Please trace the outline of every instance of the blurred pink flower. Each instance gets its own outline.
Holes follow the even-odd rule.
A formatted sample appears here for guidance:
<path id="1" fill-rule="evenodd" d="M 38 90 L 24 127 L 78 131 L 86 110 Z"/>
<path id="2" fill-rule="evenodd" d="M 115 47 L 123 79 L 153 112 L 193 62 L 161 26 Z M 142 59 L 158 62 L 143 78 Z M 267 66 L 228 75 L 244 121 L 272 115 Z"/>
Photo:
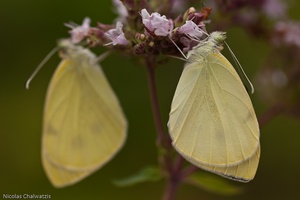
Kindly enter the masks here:
<path id="1" fill-rule="evenodd" d="M 146 28 L 150 31 L 155 32 L 153 33 L 157 36 L 167 36 L 171 35 L 172 32 L 174 27 L 173 22 L 172 20 L 168 19 L 167 19 L 165 15 L 161 16 L 159 13 L 155 12 L 150 15 L 146 9 L 142 9 L 141 11 L 142 21 Z"/>
<path id="2" fill-rule="evenodd" d="M 127 45 L 129 43 L 127 39 L 125 37 L 124 33 L 122 29 L 123 25 L 121 22 L 117 22 L 116 24 L 116 28 L 115 29 L 111 29 L 106 32 L 105 35 L 108 39 L 112 41 L 113 42 L 111 42 L 105 45 L 111 45 L 109 44 L 118 45 Z"/>
<path id="3" fill-rule="evenodd" d="M 77 26 L 67 25 L 73 29 L 70 32 L 71 36 L 71 40 L 74 44 L 78 43 L 83 39 L 88 36 L 90 27 L 90 22 L 91 22 L 90 18 L 86 17 L 86 19 L 85 17 L 81 26 Z"/>
<path id="4" fill-rule="evenodd" d="M 116 21 L 119 21 L 124 22 L 125 21 L 127 16 L 128 16 L 128 12 L 126 8 L 122 2 L 120 1 L 122 0 L 113 0 L 113 4 L 114 4 L 115 11 L 118 15 L 118 19 L 117 17 Z"/>
<path id="5" fill-rule="evenodd" d="M 188 2 L 185 0 L 173 0 L 173 4 L 172 11 L 176 13 L 184 12 L 184 10 L 185 10 L 187 6 L 186 5 Z"/>
<path id="6" fill-rule="evenodd" d="M 286 22 L 280 21 L 282 22 L 278 22 L 275 27 L 275 30 L 277 33 L 282 39 L 286 44 L 290 44 L 295 45 L 300 48 L 300 23 L 295 22 L 291 21 Z"/>
<path id="7" fill-rule="evenodd" d="M 263 6 L 262 7 L 267 16 L 269 16 L 271 18 L 276 19 L 280 18 L 285 17 L 287 8 L 286 4 L 280 0 L 264 0 Z"/>

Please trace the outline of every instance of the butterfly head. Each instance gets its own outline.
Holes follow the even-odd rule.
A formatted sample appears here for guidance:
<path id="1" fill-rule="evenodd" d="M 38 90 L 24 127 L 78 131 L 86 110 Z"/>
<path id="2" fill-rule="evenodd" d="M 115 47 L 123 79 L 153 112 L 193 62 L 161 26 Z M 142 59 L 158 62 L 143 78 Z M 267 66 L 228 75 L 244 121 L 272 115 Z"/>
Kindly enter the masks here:
<path id="1" fill-rule="evenodd" d="M 63 40 L 58 41 L 59 53 L 60 57 L 64 59 L 64 58 L 68 58 L 75 59 L 83 60 L 87 59 L 88 61 L 92 61 L 96 59 L 95 55 L 90 52 L 91 51 L 87 49 L 82 47 L 82 46 L 74 44 L 71 40 L 65 39 L 61 39 Z"/>
<path id="2" fill-rule="evenodd" d="M 67 39 L 63 39 L 58 41 L 59 52 L 61 57 L 63 58 L 72 56 L 73 55 L 77 53 L 75 52 L 78 52 L 81 47 L 79 46 L 77 46 L 71 42 L 72 41 Z"/>
<path id="3" fill-rule="evenodd" d="M 210 35 L 208 40 L 213 42 L 216 46 L 217 49 L 222 50 L 223 48 L 223 44 L 226 38 L 226 32 L 214 31 L 216 32 L 212 32 Z"/>

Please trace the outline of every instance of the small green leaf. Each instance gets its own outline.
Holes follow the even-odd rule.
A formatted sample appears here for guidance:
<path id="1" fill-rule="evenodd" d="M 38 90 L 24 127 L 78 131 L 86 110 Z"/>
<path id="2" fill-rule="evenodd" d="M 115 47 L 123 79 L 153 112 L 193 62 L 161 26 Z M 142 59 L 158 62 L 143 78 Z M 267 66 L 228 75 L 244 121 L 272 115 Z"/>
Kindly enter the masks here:
<path id="1" fill-rule="evenodd" d="M 162 176 L 159 168 L 158 168 L 154 166 L 148 166 L 138 172 L 137 173 L 126 178 L 115 180 L 112 182 L 117 186 L 118 186 L 122 187 L 135 185 L 144 182 L 155 182 L 160 180 Z"/>
<path id="2" fill-rule="evenodd" d="M 232 184 L 227 180 L 219 176 L 201 171 L 202 172 L 198 172 L 194 173 L 187 178 L 185 180 L 186 183 L 199 187 L 208 191 L 222 195 L 230 196 L 235 195 L 242 193 L 242 188 L 234 185 Z"/>

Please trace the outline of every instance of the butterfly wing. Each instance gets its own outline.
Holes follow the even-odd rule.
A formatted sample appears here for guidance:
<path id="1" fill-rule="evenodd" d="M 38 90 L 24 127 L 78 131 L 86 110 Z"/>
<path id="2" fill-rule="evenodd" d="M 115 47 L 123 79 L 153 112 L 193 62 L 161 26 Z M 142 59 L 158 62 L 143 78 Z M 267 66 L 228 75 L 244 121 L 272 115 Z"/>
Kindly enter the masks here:
<path id="1" fill-rule="evenodd" d="M 219 53 L 211 53 L 207 54 L 205 58 L 200 56 L 196 59 L 186 65 L 179 81 L 172 103 L 168 126 L 169 130 L 174 146 L 183 157 L 199 165 L 208 166 L 207 168 L 213 167 L 217 169 L 221 167 L 220 173 L 224 175 L 223 167 L 234 166 L 252 158 L 259 148 L 259 129 L 255 113 L 250 99 L 239 77 L 234 69 L 224 56 Z"/>
<path id="2" fill-rule="evenodd" d="M 248 182 L 253 179 L 256 173 L 259 162 L 260 154 L 260 147 L 259 147 L 254 155 L 248 159 L 236 165 L 230 166 L 220 167 L 212 166 L 201 164 L 196 160 L 192 157 L 183 156 L 184 158 L 196 166 L 200 168 L 217 174 L 233 180 L 243 182 Z"/>
<path id="3" fill-rule="evenodd" d="M 44 167 L 49 178 L 55 187 L 61 187 L 75 183 L 87 176 L 105 164 L 117 153 L 124 143 L 126 136 L 127 123 L 117 98 L 109 84 L 99 65 L 89 62 L 85 54 L 75 58 L 71 57 L 63 60 L 57 69 L 52 79 L 47 93 L 47 97 L 44 112 L 44 118 L 42 144 L 42 158 Z"/>

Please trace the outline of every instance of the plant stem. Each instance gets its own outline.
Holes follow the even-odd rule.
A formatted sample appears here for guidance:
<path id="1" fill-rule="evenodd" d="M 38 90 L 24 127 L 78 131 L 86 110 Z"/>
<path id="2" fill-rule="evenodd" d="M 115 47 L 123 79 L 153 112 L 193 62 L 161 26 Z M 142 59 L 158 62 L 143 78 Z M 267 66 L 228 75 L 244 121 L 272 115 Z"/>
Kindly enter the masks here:
<path id="1" fill-rule="evenodd" d="M 153 61 L 150 60 L 152 59 L 147 59 L 147 67 L 148 77 L 148 81 L 150 92 L 151 102 L 153 115 L 155 127 L 158 135 L 157 134 L 158 138 L 157 142 L 159 145 L 163 143 L 163 141 L 164 135 L 165 135 L 161 117 L 160 114 L 159 104 L 158 101 L 157 90 L 155 82 L 155 66 Z"/>
<path id="2" fill-rule="evenodd" d="M 152 57 L 147 57 L 146 62 L 148 78 L 148 82 L 150 91 L 151 102 L 154 121 L 157 134 L 157 144 L 158 148 L 163 150 L 161 154 L 159 151 L 159 160 L 162 166 L 166 170 L 167 174 L 168 181 L 167 179 L 167 186 L 163 196 L 163 200 L 172 200 L 175 198 L 175 194 L 180 182 L 180 173 L 178 173 L 181 167 L 182 162 L 180 157 L 173 166 L 171 151 L 172 150 L 170 137 L 165 133 L 160 113 L 159 105 L 158 101 L 157 90 L 155 82 L 155 67 L 156 69 L 155 59 Z"/>
<path id="3" fill-rule="evenodd" d="M 199 170 L 199 169 L 198 167 L 193 165 L 189 165 L 189 166 L 182 170 L 181 175 L 182 179 L 184 179 L 188 177 L 190 176 L 188 175 L 190 175 Z"/>
<path id="4" fill-rule="evenodd" d="M 176 176 L 176 174 L 175 173 L 171 173 L 172 175 L 168 180 L 167 186 L 164 193 L 163 198 L 163 200 L 174 200 L 175 198 L 176 191 L 179 186 L 180 182 L 180 177 Z"/>
<path id="5" fill-rule="evenodd" d="M 169 155 L 170 143 L 171 143 L 170 139 L 164 130 L 160 112 L 158 100 L 157 91 L 155 80 L 155 71 L 156 65 L 154 59 L 151 57 L 147 57 L 146 60 L 148 78 L 148 82 L 150 91 L 151 102 L 154 121 L 155 126 L 157 134 L 157 141 L 156 143 L 159 149 L 163 149 L 163 154 L 161 159 L 165 168 L 169 171 L 171 170 L 172 166 L 171 156 Z"/>

